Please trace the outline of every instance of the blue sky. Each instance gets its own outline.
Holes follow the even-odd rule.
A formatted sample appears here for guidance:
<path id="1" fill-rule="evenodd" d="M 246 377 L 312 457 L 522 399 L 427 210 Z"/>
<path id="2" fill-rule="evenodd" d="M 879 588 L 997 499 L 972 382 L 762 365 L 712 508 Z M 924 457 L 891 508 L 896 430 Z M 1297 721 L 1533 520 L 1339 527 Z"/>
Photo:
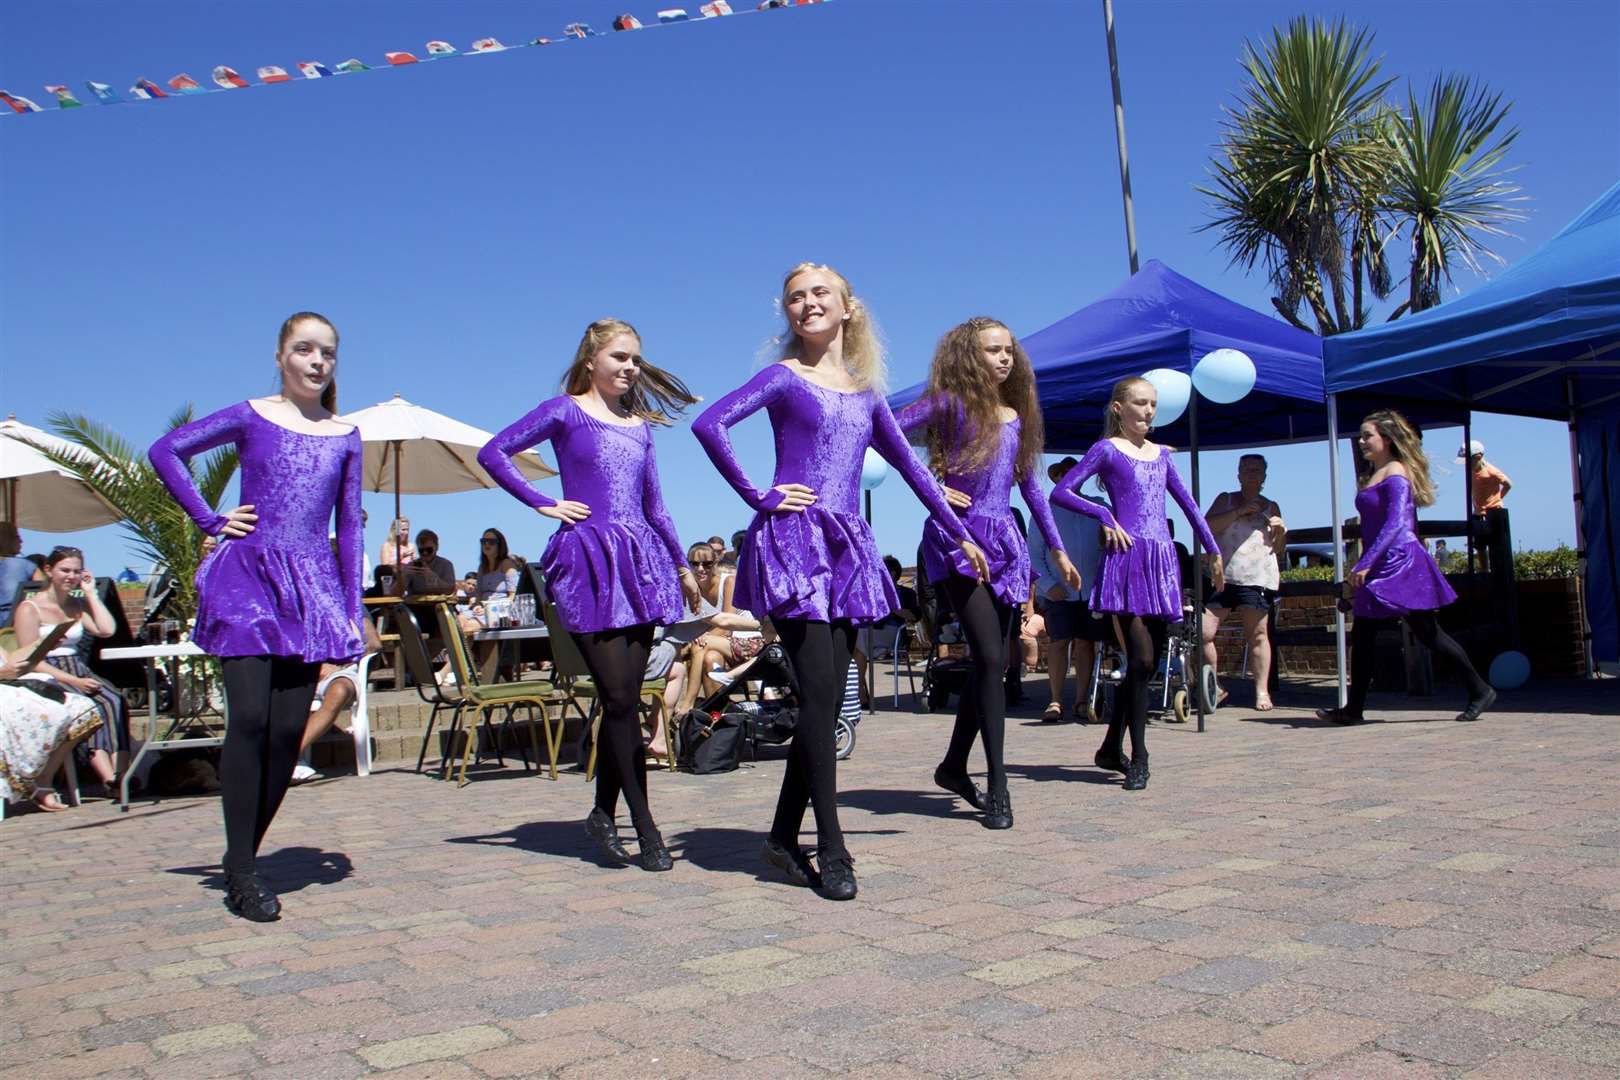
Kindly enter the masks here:
<path id="1" fill-rule="evenodd" d="M 310 82 L 0 121 L 0 411 L 38 425 L 52 408 L 85 413 L 146 444 L 182 401 L 204 412 L 274 390 L 272 352 L 279 320 L 303 307 L 326 312 L 340 327 L 342 408 L 356 409 L 399 394 L 493 431 L 552 393 L 585 324 L 610 313 L 639 325 L 647 357 L 677 372 L 710 401 L 746 379 L 771 332 L 781 271 L 804 258 L 839 265 L 878 315 L 892 348 L 892 386 L 921 379 L 938 335 L 968 315 L 991 314 L 1026 334 L 1093 300 L 1127 275 L 1105 51 L 1098 3 L 843 0 L 820 6 Z M 1241 43 L 1300 13 L 1352 16 L 1374 30 L 1386 72 L 1424 83 L 1440 70 L 1478 75 L 1511 100 L 1522 134 L 1513 156 L 1532 216 L 1497 248 L 1509 261 L 1535 248 L 1620 176 L 1620 14 L 1612 4 L 1412 3 L 1118 2 L 1116 14 L 1141 252 L 1239 301 L 1269 311 L 1264 281 L 1230 269 L 1208 233 L 1201 182 L 1224 105 L 1238 87 Z M 493 36 L 512 45 L 583 20 L 603 31 L 625 10 L 651 23 L 659 0 L 463 0 L 459 2 L 11 2 L 0 47 L 0 87 L 48 105 L 43 83 L 128 85 L 187 72 L 206 85 L 211 69 L 358 58 L 380 67 L 384 51 Z M 1560 424 L 1479 417 L 1475 434 L 1518 483 L 1510 500 L 1520 544 L 1544 547 L 1573 536 L 1566 434 Z M 678 527 L 686 540 L 745 527 L 750 511 L 714 473 L 683 422 L 658 437 L 659 464 Z M 412 521 L 438 529 L 447 555 L 464 569 L 483 527 L 501 527 L 518 551 L 537 556 L 552 526 L 500 492 L 406 497 Z M 1294 526 L 1328 524 L 1323 444 L 1273 450 L 1270 490 Z M 892 478 L 874 500 L 879 545 L 911 561 L 923 516 L 913 496 Z M 752 476 L 768 479 L 771 443 L 763 416 L 737 430 Z M 77 536 L 103 574 L 130 561 L 116 528 Z M 1234 471 L 1233 454 L 1204 455 L 1206 503 Z M 368 494 L 368 550 L 380 544 L 393 497 Z M 1441 516 L 1458 516 L 1461 472 L 1440 476 Z M 1431 434 L 1430 454 L 1449 465 L 1457 431 Z M 25 532 L 25 550 L 42 550 L 63 537 Z"/>

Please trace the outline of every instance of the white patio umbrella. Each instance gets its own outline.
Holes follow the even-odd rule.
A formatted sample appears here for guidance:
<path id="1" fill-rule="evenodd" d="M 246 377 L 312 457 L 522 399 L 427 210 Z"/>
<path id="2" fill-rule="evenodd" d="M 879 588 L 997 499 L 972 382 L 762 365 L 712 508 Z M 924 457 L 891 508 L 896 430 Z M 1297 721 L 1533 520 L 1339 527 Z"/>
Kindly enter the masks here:
<path id="1" fill-rule="evenodd" d="M 74 532 L 121 521 L 124 515 L 71 473 L 55 464 L 30 443 L 71 455 L 85 456 L 89 453 L 82 448 L 12 418 L 0 422 L 0 520 L 12 522 L 19 527 L 45 532 Z"/>
<path id="2" fill-rule="evenodd" d="M 476 461 L 477 452 L 492 438 L 492 434 L 408 401 L 396 394 L 391 400 L 339 417 L 358 428 L 365 446 L 363 487 L 377 493 L 392 487 L 395 494 L 395 517 L 400 516 L 401 493 L 432 494 L 494 488 L 496 483 Z M 532 481 L 554 476 L 557 472 L 531 451 L 516 456 L 517 469 Z"/>

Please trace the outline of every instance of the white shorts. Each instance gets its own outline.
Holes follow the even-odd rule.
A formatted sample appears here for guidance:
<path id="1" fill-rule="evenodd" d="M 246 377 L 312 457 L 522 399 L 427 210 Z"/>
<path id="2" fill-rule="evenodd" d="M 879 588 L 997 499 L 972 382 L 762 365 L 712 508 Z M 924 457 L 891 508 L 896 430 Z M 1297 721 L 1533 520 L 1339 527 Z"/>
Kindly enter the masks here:
<path id="1" fill-rule="evenodd" d="M 348 679 L 357 692 L 359 675 L 357 664 L 349 664 L 333 672 L 318 682 L 312 702 L 311 707 L 312 712 L 320 708 L 326 694 L 334 681 L 338 679 Z"/>

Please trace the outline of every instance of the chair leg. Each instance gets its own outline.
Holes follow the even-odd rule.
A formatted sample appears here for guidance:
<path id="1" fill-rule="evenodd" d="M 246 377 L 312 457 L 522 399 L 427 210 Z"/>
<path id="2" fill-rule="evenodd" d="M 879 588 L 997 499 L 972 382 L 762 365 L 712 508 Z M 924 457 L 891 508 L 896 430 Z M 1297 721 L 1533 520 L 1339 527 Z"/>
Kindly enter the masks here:
<path id="1" fill-rule="evenodd" d="M 63 762 L 63 769 L 68 787 L 68 799 L 69 805 L 77 807 L 81 804 L 78 775 L 73 753 L 71 749 L 65 756 Z"/>
<path id="2" fill-rule="evenodd" d="M 435 704 L 430 714 L 430 719 L 422 743 L 416 768 L 418 775 L 422 772 L 425 760 L 425 755 L 429 746 L 438 714 L 446 706 Z"/>
<path id="3" fill-rule="evenodd" d="M 555 782 L 558 778 L 558 759 L 563 726 L 562 719 L 563 707 L 559 706 L 559 717 L 555 729 L 546 707 L 543 703 L 540 707 L 540 713 L 546 739 L 550 768 L 550 778 Z"/>
<path id="4" fill-rule="evenodd" d="M 452 721 L 447 734 L 447 751 L 441 756 L 440 767 L 440 779 L 448 779 L 453 770 L 458 749 L 457 736 L 470 738 L 465 731 L 462 720 L 466 704 L 453 705 Z"/>

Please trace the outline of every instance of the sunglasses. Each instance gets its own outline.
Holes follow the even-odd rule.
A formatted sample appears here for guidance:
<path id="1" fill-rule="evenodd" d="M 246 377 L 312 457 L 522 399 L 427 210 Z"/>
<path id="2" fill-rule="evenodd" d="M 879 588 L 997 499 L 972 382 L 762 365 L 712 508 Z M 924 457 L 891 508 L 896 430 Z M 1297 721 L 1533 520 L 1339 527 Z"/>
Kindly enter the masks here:
<path id="1" fill-rule="evenodd" d="M 716 560 L 712 559 L 705 560 L 703 559 L 689 559 L 688 564 L 693 567 L 711 567 L 716 564 Z"/>
<path id="2" fill-rule="evenodd" d="M 430 558 L 436 555 L 437 547 L 427 546 L 419 547 L 419 555 Z"/>
<path id="3" fill-rule="evenodd" d="M 494 545 L 498 543 L 497 538 L 485 537 L 481 539 L 481 543 L 485 545 Z"/>
<path id="4" fill-rule="evenodd" d="M 57 559 L 71 557 L 82 557 L 82 553 L 81 549 L 71 546 L 62 546 L 60 545 L 53 548 L 50 554 L 50 558 Z"/>

